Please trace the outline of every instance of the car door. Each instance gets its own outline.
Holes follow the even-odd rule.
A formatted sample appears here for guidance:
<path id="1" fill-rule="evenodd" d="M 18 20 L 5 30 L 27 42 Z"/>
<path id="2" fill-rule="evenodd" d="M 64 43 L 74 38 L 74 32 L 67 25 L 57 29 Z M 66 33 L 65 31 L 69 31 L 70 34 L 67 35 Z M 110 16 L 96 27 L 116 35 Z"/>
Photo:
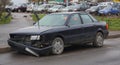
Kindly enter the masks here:
<path id="1" fill-rule="evenodd" d="M 75 44 L 76 43 L 82 42 L 83 40 L 83 30 L 82 32 L 83 29 L 81 27 L 82 24 L 79 14 L 72 14 L 69 20 L 68 21 L 69 30 L 68 28 L 69 38 L 69 43 Z"/>
<path id="2" fill-rule="evenodd" d="M 95 24 L 90 16 L 86 14 L 82 14 L 80 15 L 83 23 L 82 27 L 84 32 L 84 40 L 85 42 L 89 42 L 89 41 L 93 40 L 94 36 L 95 36 L 96 28 Z"/>
<path id="3" fill-rule="evenodd" d="M 110 13 L 115 14 L 119 13 L 119 10 L 116 8 L 112 8 Z"/>

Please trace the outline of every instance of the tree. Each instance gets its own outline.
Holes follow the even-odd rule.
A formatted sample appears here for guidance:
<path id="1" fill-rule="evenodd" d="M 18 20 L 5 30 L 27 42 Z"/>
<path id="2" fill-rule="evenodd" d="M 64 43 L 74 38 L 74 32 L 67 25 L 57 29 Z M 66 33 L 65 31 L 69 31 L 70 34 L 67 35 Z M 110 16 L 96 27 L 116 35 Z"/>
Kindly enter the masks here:
<path id="1" fill-rule="evenodd" d="M 2 17 L 3 12 L 5 12 L 5 9 L 6 5 L 10 3 L 10 0 L 0 0 L 0 20 Z"/>

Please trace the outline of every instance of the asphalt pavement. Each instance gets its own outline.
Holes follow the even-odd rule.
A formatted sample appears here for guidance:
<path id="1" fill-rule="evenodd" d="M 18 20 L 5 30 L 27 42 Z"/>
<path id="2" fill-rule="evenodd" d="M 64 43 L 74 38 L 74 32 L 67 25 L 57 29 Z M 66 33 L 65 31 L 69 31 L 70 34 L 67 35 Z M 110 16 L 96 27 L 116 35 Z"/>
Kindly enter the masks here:
<path id="1" fill-rule="evenodd" d="M 120 65 L 120 38 L 116 38 L 114 39 L 106 39 L 104 43 L 104 46 L 100 48 L 94 48 L 90 46 L 74 46 L 65 48 L 65 49 L 64 53 L 60 55 L 56 55 L 44 56 L 36 57 L 28 55 L 26 55 L 15 52 L 6 53 L 0 54 L 0 65 Z"/>

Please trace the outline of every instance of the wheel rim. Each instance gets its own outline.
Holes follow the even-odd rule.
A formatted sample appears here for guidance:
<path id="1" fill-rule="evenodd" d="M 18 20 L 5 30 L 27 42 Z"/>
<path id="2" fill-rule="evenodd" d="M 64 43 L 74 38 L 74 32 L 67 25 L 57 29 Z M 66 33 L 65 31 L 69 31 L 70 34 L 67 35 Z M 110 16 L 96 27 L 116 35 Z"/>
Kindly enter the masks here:
<path id="1" fill-rule="evenodd" d="M 102 46 L 103 44 L 104 39 L 103 38 L 102 34 L 99 34 L 97 37 L 97 41 L 96 39 L 98 46 Z"/>
<path id="2" fill-rule="evenodd" d="M 58 39 L 57 39 L 53 41 L 53 49 L 52 47 L 53 54 L 61 54 L 63 52 L 64 46 L 63 41 Z"/>

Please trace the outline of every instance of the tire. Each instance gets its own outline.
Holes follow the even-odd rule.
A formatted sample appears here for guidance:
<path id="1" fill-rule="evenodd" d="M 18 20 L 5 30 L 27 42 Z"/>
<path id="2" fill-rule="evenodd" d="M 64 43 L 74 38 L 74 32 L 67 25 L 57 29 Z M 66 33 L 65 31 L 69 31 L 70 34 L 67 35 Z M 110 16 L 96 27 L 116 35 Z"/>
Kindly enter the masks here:
<path id="1" fill-rule="evenodd" d="M 103 46 L 104 38 L 103 34 L 100 32 L 99 31 L 96 35 L 95 39 L 93 43 L 93 46 L 96 47 L 102 47 Z"/>
<path id="2" fill-rule="evenodd" d="M 17 12 L 21 12 L 21 10 L 19 8 Z"/>
<path id="3" fill-rule="evenodd" d="M 64 43 L 62 39 L 63 38 L 58 37 L 56 38 L 52 41 L 52 54 L 58 55 L 62 53 L 64 49 Z"/>

